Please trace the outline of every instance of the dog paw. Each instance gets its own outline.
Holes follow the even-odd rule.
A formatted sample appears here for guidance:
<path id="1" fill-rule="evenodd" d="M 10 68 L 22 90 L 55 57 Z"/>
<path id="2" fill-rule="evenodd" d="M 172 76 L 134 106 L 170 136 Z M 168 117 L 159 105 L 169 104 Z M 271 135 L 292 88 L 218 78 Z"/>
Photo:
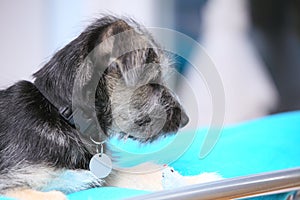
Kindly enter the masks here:
<path id="1" fill-rule="evenodd" d="M 63 193 L 58 191 L 42 192 L 37 191 L 33 190 L 25 189 L 27 190 L 15 190 L 7 193 L 6 196 L 14 198 L 20 200 L 67 200 L 67 198 Z"/>
<path id="2" fill-rule="evenodd" d="M 190 185 L 203 183 L 215 181 L 223 179 L 218 173 L 203 173 L 199 175 L 191 176 L 183 176 L 177 172 L 174 168 L 167 166 L 166 165 L 164 169 L 162 172 L 162 185 L 164 189 L 172 189 L 184 186 Z"/>

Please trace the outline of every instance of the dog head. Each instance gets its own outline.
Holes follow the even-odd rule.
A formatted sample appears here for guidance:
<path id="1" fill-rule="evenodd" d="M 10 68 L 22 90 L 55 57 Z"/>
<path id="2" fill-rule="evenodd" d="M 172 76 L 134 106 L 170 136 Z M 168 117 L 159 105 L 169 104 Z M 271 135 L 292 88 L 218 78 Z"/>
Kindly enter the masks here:
<path id="1" fill-rule="evenodd" d="M 44 95 L 57 107 L 62 107 L 75 104 L 87 113 L 96 111 L 97 119 L 102 130 L 105 135 L 110 136 L 118 134 L 122 137 L 130 137 L 141 142 L 145 142 L 152 141 L 161 136 L 175 132 L 181 127 L 188 123 L 188 118 L 174 93 L 167 88 L 163 78 L 165 71 L 169 68 L 165 54 L 155 42 L 149 33 L 141 28 L 138 24 L 131 20 L 127 21 L 110 16 L 99 19 L 91 25 L 79 36 L 65 47 L 56 53 L 53 57 L 41 70 L 34 74 L 35 78 L 35 84 Z M 74 97 L 74 92 L 80 94 Z"/>

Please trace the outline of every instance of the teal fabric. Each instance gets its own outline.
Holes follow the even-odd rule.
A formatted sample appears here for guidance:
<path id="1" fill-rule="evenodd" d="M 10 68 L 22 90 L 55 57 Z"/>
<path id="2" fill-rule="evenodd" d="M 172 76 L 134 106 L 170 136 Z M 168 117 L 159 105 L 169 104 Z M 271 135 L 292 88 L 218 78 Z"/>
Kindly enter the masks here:
<path id="1" fill-rule="evenodd" d="M 247 122 L 232 126 L 225 127 L 222 131 L 219 139 L 212 151 L 205 157 L 201 159 L 199 156 L 201 147 L 207 133 L 207 129 L 203 128 L 198 130 L 196 136 L 187 151 L 177 160 L 170 164 L 183 175 L 194 175 L 206 172 L 217 172 L 225 178 L 229 178 L 279 170 L 297 167 L 300 167 L 300 148 L 299 144 L 300 138 L 300 111 L 274 115 L 260 119 Z M 103 187 L 79 192 L 67 195 L 70 200 L 99 199 L 112 199 L 110 200 L 122 199 L 138 195 L 149 193 L 150 192 L 119 188 Z M 173 139 L 171 137 L 156 143 L 144 147 L 143 153 L 148 151 L 151 152 L 160 147 L 168 144 Z M 252 198 L 250 200 L 257 199 L 286 199 L 288 193 L 283 194 L 273 195 Z M 127 141 L 125 146 L 133 151 L 139 147 L 139 144 L 134 141 Z M 161 160 L 164 160 L 164 157 L 169 155 L 161 155 Z M 118 147 L 122 148 L 121 142 Z M 185 134 L 192 134 L 192 132 L 188 132 Z"/>
<path id="2" fill-rule="evenodd" d="M 188 175 L 198 174 L 204 172 L 219 172 L 224 178 L 229 178 L 260 173 L 297 167 L 300 167 L 300 112 L 290 112 L 276 115 L 229 127 L 225 127 L 222 132 L 219 140 L 214 148 L 208 156 L 203 159 L 198 159 L 199 151 L 205 135 L 200 133 L 204 131 L 200 129 L 193 143 L 184 155 L 178 160 L 172 164 L 174 168 L 178 170 L 181 174 Z"/>
<path id="3" fill-rule="evenodd" d="M 104 187 L 102 188 L 96 188 L 79 192 L 68 195 L 68 199 L 71 200 L 101 200 L 99 199 L 108 200 L 118 200 L 132 197 L 149 193 L 149 192 L 138 190 L 134 190 L 121 188 L 111 187 Z"/>
<path id="4" fill-rule="evenodd" d="M 286 200 L 291 196 L 295 195 L 297 193 L 293 192 L 289 192 L 289 193 L 276 194 L 263 196 L 251 198 L 247 198 L 247 200 Z"/>

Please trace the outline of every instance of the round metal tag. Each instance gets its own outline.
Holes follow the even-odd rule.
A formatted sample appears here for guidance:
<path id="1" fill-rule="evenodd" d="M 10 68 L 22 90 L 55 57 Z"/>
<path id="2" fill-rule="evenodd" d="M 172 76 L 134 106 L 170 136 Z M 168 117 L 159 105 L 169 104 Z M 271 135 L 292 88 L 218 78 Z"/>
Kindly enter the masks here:
<path id="1" fill-rule="evenodd" d="M 112 162 L 111 160 L 106 154 L 102 153 L 103 154 L 97 153 L 99 154 L 95 154 L 90 161 L 89 166 L 90 170 L 96 177 L 100 178 L 104 178 L 108 176 L 111 173 L 112 169 Z"/>

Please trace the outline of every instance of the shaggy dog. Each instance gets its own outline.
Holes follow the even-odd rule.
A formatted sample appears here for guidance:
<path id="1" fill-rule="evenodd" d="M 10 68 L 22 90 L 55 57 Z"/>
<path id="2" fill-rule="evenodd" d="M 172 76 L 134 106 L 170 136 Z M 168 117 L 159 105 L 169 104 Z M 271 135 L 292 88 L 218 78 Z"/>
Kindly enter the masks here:
<path id="1" fill-rule="evenodd" d="M 99 19 L 89 26 L 75 39 L 56 53 L 44 67 L 34 74 L 34 82 L 20 81 L 5 90 L 0 91 L 0 194 L 26 199 L 64 199 L 63 195 L 57 192 L 43 193 L 37 192 L 65 170 L 88 170 L 90 161 L 96 150 L 95 141 L 101 142 L 110 137 L 117 134 L 121 137 L 129 137 L 142 143 L 150 142 L 162 136 L 174 133 L 188 122 L 188 118 L 182 108 L 176 97 L 165 85 L 163 78 L 164 71 L 168 68 L 165 53 L 155 42 L 149 33 L 132 20 L 124 19 L 108 16 Z M 86 188 L 103 185 L 104 180 L 96 179 L 86 184 Z M 108 152 L 106 147 L 103 152 Z"/>

